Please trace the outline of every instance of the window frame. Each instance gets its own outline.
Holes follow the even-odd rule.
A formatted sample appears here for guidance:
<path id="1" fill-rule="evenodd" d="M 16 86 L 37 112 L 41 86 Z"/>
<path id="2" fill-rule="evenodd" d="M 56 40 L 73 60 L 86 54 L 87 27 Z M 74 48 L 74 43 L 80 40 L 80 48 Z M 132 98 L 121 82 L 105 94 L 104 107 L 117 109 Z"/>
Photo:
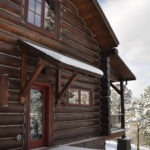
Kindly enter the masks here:
<path id="1" fill-rule="evenodd" d="M 36 24 L 33 24 L 28 21 L 29 9 L 29 0 L 27 0 L 27 1 L 25 5 L 25 22 L 29 25 L 35 28 L 42 30 L 42 31 L 51 35 L 55 37 L 57 36 L 58 32 L 58 23 L 59 19 L 58 21 L 59 17 L 58 19 L 59 11 L 59 5 L 58 7 L 59 3 L 58 0 L 54 0 L 56 5 L 56 11 L 55 26 L 55 31 L 54 32 L 50 31 L 48 31 L 45 29 L 44 28 L 44 23 L 45 9 L 45 0 L 42 0 L 41 5 L 42 5 L 41 10 L 41 26 L 40 27 L 35 25 Z"/>
<path id="2" fill-rule="evenodd" d="M 85 89 L 74 88 L 70 88 L 68 89 L 67 90 L 66 97 L 67 101 L 67 105 L 72 106 L 91 106 L 92 102 L 92 96 L 91 98 L 92 93 L 91 95 L 91 90 Z M 78 91 L 79 98 L 78 99 L 78 104 L 75 104 L 69 103 L 69 89 L 76 90 Z M 81 91 L 85 91 L 89 93 L 89 104 L 81 104 Z"/>

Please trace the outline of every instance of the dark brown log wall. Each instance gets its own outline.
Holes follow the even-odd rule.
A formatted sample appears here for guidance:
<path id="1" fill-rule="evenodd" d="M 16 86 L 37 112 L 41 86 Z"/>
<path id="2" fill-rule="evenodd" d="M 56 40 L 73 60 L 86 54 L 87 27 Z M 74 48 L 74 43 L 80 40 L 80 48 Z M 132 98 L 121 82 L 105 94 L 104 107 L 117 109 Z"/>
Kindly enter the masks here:
<path id="1" fill-rule="evenodd" d="M 91 32 L 87 28 L 85 23 L 79 14 L 75 6 L 68 0 L 62 0 L 59 4 L 60 9 L 59 18 L 59 27 L 60 27 L 58 36 L 56 37 L 51 36 L 50 34 L 28 24 L 24 20 L 24 7 L 23 0 L 0 0 L 0 74 L 8 74 L 9 85 L 8 88 L 9 94 L 8 103 L 8 107 L 0 107 L 0 149 L 22 149 L 26 143 L 24 143 L 25 125 L 26 120 L 25 115 L 26 107 L 20 103 L 19 99 L 20 77 L 21 53 L 17 49 L 17 41 L 19 38 L 27 40 L 32 42 L 36 42 L 42 45 L 53 49 L 56 51 L 77 59 L 97 67 L 100 65 L 100 60 L 98 52 L 99 48 L 97 42 L 93 37 Z M 92 90 L 94 102 L 92 107 L 82 107 L 60 106 L 54 107 L 53 140 L 54 145 L 71 141 L 82 139 L 99 135 L 100 131 L 100 124 L 99 120 L 100 116 L 99 103 L 100 92 L 99 83 L 99 78 L 82 74 L 79 74 L 76 81 L 73 83 L 72 87 L 80 88 L 84 88 Z M 46 67 L 44 74 L 40 74 L 39 78 L 36 80 L 38 81 L 51 83 L 56 90 L 57 76 L 57 70 L 54 68 Z M 28 56 L 27 73 L 27 80 L 35 68 L 37 60 L 31 56 Z M 62 87 L 65 85 L 72 74 L 71 70 L 62 69 Z M 22 135 L 22 141 L 17 141 L 16 138 L 17 135 Z"/>

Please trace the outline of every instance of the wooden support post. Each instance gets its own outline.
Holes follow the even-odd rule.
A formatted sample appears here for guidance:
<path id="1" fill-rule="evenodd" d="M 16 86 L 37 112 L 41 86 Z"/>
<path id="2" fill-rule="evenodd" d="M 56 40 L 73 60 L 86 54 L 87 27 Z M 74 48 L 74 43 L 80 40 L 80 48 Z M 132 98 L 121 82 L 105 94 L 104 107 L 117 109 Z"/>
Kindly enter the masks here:
<path id="1" fill-rule="evenodd" d="M 25 96 L 24 98 L 21 94 L 25 86 L 26 78 L 26 68 L 27 54 L 25 50 L 22 51 L 21 62 L 21 79 L 20 92 L 20 99 L 21 103 L 25 103 Z"/>
<path id="2" fill-rule="evenodd" d="M 121 98 L 121 114 L 122 112 L 121 121 L 121 128 L 124 129 L 125 129 L 125 114 L 124 101 L 124 88 L 123 81 L 120 82 Z"/>
<path id="3" fill-rule="evenodd" d="M 75 80 L 77 75 L 75 72 L 67 83 L 64 88 L 63 88 L 58 96 L 58 100 L 62 98 L 62 97 L 65 93 L 66 91 L 71 85 Z"/>
<path id="4" fill-rule="evenodd" d="M 0 78 L 0 106 L 8 106 L 8 79 L 7 75 L 1 75 Z"/>
<path id="5" fill-rule="evenodd" d="M 137 150 L 140 150 L 140 133 L 139 135 L 140 129 L 138 124 L 137 127 Z"/>
<path id="6" fill-rule="evenodd" d="M 57 95 L 58 97 L 61 90 L 61 69 L 59 67 L 57 74 Z M 56 104 L 60 104 L 60 100 L 61 99 L 57 98 Z"/>
<path id="7" fill-rule="evenodd" d="M 110 93 L 111 95 L 110 86 L 110 59 L 109 57 L 113 55 L 116 55 L 118 53 L 117 49 L 114 48 L 109 50 L 103 51 L 100 52 L 101 60 L 101 69 L 103 70 L 104 74 L 104 75 L 100 80 L 101 91 L 100 94 L 101 94 L 100 103 L 101 117 L 102 115 L 101 120 L 102 123 L 101 124 L 102 130 L 101 135 L 108 136 L 111 134 L 111 130 L 110 126 L 111 128 L 110 115 Z"/>
<path id="8" fill-rule="evenodd" d="M 36 79 L 44 67 L 45 65 L 41 59 L 36 67 L 35 71 L 34 71 L 29 80 L 22 92 L 22 96 L 25 96 L 28 90 L 32 85 L 33 83 Z"/>
<path id="9" fill-rule="evenodd" d="M 101 134 L 105 136 L 109 136 L 111 134 L 110 125 L 110 93 L 111 95 L 110 88 L 110 66 L 109 61 L 111 60 L 107 57 L 103 57 L 102 60 L 102 64 L 104 75 L 101 79 L 100 81 L 101 87 L 102 89 L 100 93 L 101 93 L 101 100 L 100 107 L 102 118 L 101 116 L 102 122 L 101 120 L 102 124 L 101 124 L 102 126 L 102 132 Z M 106 121 L 103 121 L 104 120 Z"/>

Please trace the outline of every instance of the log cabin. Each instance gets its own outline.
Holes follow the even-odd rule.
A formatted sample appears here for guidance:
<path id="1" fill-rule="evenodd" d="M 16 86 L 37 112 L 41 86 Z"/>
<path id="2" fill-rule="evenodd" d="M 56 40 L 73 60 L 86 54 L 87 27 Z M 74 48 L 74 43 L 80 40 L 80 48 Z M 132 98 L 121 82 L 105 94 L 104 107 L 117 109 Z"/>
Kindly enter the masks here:
<path id="1" fill-rule="evenodd" d="M 67 0 L 0 0 L 0 150 L 12 149 L 15 150 L 27 150 L 42 147 L 50 147 L 65 144 L 69 144 L 83 147 L 96 148 L 104 148 L 105 140 L 125 136 L 125 121 L 124 98 L 124 82 L 131 80 L 135 80 L 135 76 L 126 65 L 119 56 L 116 48 L 119 43 L 97 0 Z M 121 95 L 121 101 L 120 128 L 115 131 L 111 131 L 110 96 L 110 87 L 112 87 Z M 114 82 L 120 82 L 120 89 L 114 86 Z"/>

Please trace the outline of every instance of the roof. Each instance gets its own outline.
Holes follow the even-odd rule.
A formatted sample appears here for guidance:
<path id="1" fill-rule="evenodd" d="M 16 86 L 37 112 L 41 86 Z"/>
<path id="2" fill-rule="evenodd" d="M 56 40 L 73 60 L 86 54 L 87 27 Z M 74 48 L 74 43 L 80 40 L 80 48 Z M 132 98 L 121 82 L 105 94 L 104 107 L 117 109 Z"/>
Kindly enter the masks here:
<path id="1" fill-rule="evenodd" d="M 34 44 L 26 41 L 20 40 L 19 39 L 19 44 L 24 46 L 29 48 L 25 50 L 31 51 L 31 47 L 32 49 L 33 54 L 37 55 L 41 57 L 43 57 L 51 62 L 51 58 L 52 59 L 54 60 L 56 64 L 60 63 L 73 67 L 77 68 L 90 72 L 97 74 L 101 76 L 103 75 L 103 72 L 99 69 L 90 65 L 77 60 L 61 54 L 56 52 L 53 50 L 49 48 L 43 47 L 37 44 Z M 48 59 L 47 57 L 48 55 Z"/>
<path id="2" fill-rule="evenodd" d="M 112 47 L 117 47 L 119 44 L 119 42 L 109 23 L 102 10 L 97 0 L 86 0 L 86 4 L 85 5 L 85 0 L 71 0 L 76 6 L 79 11 L 80 16 L 83 18 L 86 23 L 87 26 L 92 32 L 95 36 L 95 39 L 99 42 L 100 48 L 101 46 L 102 51 L 110 49 L 114 48 Z M 130 80 L 134 80 L 136 79 L 135 76 L 130 70 L 120 57 L 117 55 L 110 57 L 111 72 L 111 76 L 114 81 L 118 81 L 123 80 L 125 81 Z"/>
<path id="3" fill-rule="evenodd" d="M 131 71 L 120 57 L 119 55 L 113 55 L 115 56 L 111 56 L 110 59 L 111 72 L 111 76 L 114 81 L 125 81 L 132 80 L 136 80 L 136 77 L 135 76 Z"/>
<path id="4" fill-rule="evenodd" d="M 113 47 L 117 47 L 119 44 L 119 42 L 111 27 L 102 10 L 97 0 L 86 0 L 86 4 L 85 5 L 85 0 L 71 0 L 76 6 L 79 11 L 80 16 L 85 20 L 87 26 L 92 32 L 95 36 L 95 38 L 99 43 L 100 46 L 102 50 L 109 49 Z"/>

